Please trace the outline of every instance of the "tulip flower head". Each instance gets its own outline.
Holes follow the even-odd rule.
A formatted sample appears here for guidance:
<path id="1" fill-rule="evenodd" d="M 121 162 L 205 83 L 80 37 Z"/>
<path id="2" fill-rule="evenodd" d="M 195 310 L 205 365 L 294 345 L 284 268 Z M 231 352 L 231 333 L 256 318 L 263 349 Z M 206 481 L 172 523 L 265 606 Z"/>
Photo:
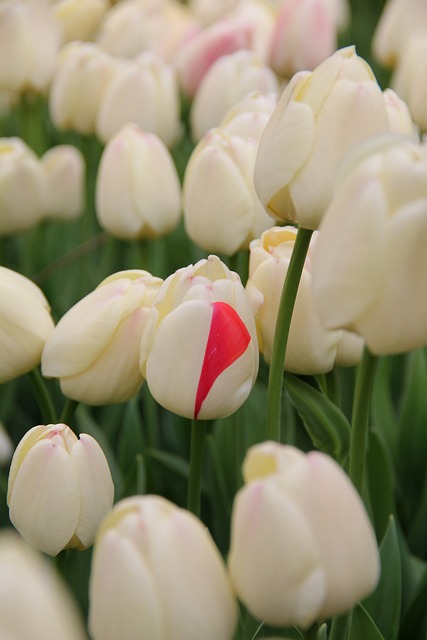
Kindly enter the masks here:
<path id="1" fill-rule="evenodd" d="M 93 437 L 82 433 L 79 439 L 65 423 L 35 426 L 27 432 L 18 445 L 12 459 L 9 476 L 7 500 L 11 522 L 26 541 L 35 548 L 53 556 L 57 555 L 62 549 L 69 548 L 85 549 L 92 544 L 98 527 L 102 519 L 113 505 L 114 489 L 107 461 L 101 448 Z"/>
<path id="2" fill-rule="evenodd" d="M 343 614 L 375 588 L 379 575 L 379 555 L 374 533 L 361 499 L 341 467 L 325 454 L 318 452 L 303 453 L 296 448 L 272 442 L 265 442 L 249 449 L 243 464 L 244 487 L 237 494 L 233 508 L 229 565 L 230 575 L 238 597 L 257 618 L 273 626 L 299 626 L 307 629 L 315 620 Z"/>
<path id="3" fill-rule="evenodd" d="M 224 417 L 236 411 L 246 399 L 255 381 L 258 369 L 257 338 L 252 310 L 238 275 L 232 272 L 214 255 L 193 265 L 179 270 L 165 281 L 158 294 L 142 337 L 140 366 L 152 394 L 161 405 L 179 415 L 193 419 L 210 419 Z"/>

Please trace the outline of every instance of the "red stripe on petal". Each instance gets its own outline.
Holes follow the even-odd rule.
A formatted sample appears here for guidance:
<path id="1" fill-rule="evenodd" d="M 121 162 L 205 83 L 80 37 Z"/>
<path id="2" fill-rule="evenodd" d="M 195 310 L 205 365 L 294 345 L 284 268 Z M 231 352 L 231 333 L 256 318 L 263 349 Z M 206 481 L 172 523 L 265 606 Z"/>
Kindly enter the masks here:
<path id="1" fill-rule="evenodd" d="M 244 353 L 251 339 L 246 326 L 234 308 L 223 302 L 212 302 L 213 310 L 211 324 L 200 377 L 196 395 L 194 417 L 197 419 L 203 403 L 218 376 Z"/>

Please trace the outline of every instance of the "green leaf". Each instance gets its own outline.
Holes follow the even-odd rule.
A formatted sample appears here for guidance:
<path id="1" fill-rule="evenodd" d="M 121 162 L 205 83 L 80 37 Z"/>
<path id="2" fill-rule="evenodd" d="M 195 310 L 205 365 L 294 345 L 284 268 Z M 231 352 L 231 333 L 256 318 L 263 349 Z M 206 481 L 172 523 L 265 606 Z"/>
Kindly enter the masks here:
<path id="1" fill-rule="evenodd" d="M 348 456 L 350 436 L 350 426 L 346 417 L 336 405 L 318 390 L 300 378 L 290 374 L 285 374 L 284 379 L 285 388 L 309 435 L 315 447 L 330 455 L 343 464 Z"/>
<path id="2" fill-rule="evenodd" d="M 122 422 L 121 429 L 118 441 L 118 458 L 121 468 L 124 473 L 133 466 L 136 454 L 142 453 L 144 449 L 144 445 L 142 437 L 142 427 L 141 416 L 136 401 L 134 400 L 127 403 Z"/>
<path id="3" fill-rule="evenodd" d="M 327 640 L 327 624 L 325 623 L 321 625 L 317 632 L 316 639 L 317 640 Z"/>
<path id="4" fill-rule="evenodd" d="M 388 448 L 394 459 L 397 449 L 398 427 L 398 417 L 395 402 L 395 395 L 392 391 L 392 381 L 395 365 L 395 359 L 391 357 L 380 358 L 378 363 L 371 400 L 371 413 L 373 422 L 383 435 Z"/>
<path id="5" fill-rule="evenodd" d="M 366 610 L 360 603 L 353 611 L 351 620 L 349 637 L 348 640 L 388 640 L 381 633 Z M 389 606 L 386 602 L 384 606 Z"/>
<path id="6" fill-rule="evenodd" d="M 403 618 L 400 631 L 399 640 L 425 640 L 427 631 L 427 570 L 411 605 Z"/>
<path id="7" fill-rule="evenodd" d="M 397 640 L 400 621 L 402 589 L 402 574 L 399 541 L 394 517 L 392 515 L 389 520 L 389 525 L 380 546 L 381 568 L 381 574 L 379 583 L 374 593 L 367 599 L 363 603 L 367 611 L 372 617 L 380 631 L 387 640 Z M 383 605 L 387 602 L 387 606 Z"/>
<path id="8" fill-rule="evenodd" d="M 389 519 L 391 514 L 395 513 L 394 494 L 394 475 L 389 452 L 383 435 L 374 428 L 369 435 L 367 462 L 369 500 L 371 505 L 373 518 L 378 539 L 382 539 L 389 524 Z"/>

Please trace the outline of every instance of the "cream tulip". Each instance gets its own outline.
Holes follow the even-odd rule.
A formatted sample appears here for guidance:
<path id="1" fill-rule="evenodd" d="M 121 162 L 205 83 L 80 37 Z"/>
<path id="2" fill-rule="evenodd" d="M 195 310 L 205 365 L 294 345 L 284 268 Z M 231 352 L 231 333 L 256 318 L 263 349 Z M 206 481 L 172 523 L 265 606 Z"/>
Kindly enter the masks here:
<path id="1" fill-rule="evenodd" d="M 350 366 L 357 364 L 360 360 L 363 348 L 363 340 L 357 336 L 353 336 L 346 331 L 327 329 L 321 320 L 314 305 L 312 289 L 312 254 L 317 238 L 317 232 L 312 239 L 300 282 L 291 323 L 285 361 L 285 370 L 295 373 L 308 375 L 322 373 L 332 370 L 335 364 Z M 246 287 L 247 295 L 254 305 L 262 301 L 256 316 L 256 321 L 259 349 L 268 364 L 271 360 L 278 311 L 283 285 L 296 238 L 296 229 L 292 227 L 273 227 L 262 234 L 261 238 L 253 241 L 250 246 L 249 278 Z"/>
<path id="2" fill-rule="evenodd" d="M 4 528 L 0 533 L 0 637 L 5 640 L 86 640 L 86 634 L 75 603 L 57 573 L 43 557 L 31 548 L 16 534 Z"/>
<path id="3" fill-rule="evenodd" d="M 263 94 L 257 90 L 249 93 L 241 100 L 231 107 L 231 109 L 226 113 L 219 126 L 219 129 L 246 139 L 250 138 L 259 143 L 263 131 L 269 119 L 277 104 L 277 97 L 276 93 Z"/>
<path id="4" fill-rule="evenodd" d="M 293 625 L 306 629 L 316 620 L 342 614 L 375 589 L 379 575 L 379 555 L 374 533 L 361 499 L 343 470 L 329 457 L 319 452 L 304 453 L 293 447 L 271 442 L 264 442 L 249 449 L 243 464 L 244 485 L 235 498 L 232 516 L 230 552 L 228 562 L 231 579 L 237 595 L 254 616 L 270 625 L 287 627 Z"/>
<path id="5" fill-rule="evenodd" d="M 61 319 L 47 341 L 42 354 L 42 372 L 45 377 L 59 378 L 62 391 L 65 395 L 75 400 L 93 405 L 109 404 L 127 401 L 136 394 L 143 382 L 139 369 L 139 344 L 149 311 L 162 281 L 142 270 L 129 270 L 113 274 L 100 283 L 97 288 L 71 308 Z"/>
<path id="6" fill-rule="evenodd" d="M 115 236 L 126 239 L 161 236 L 170 232 L 177 226 L 181 215 L 181 189 L 178 174 L 168 149 L 158 136 L 145 132 L 134 124 L 128 124 L 121 128 L 109 141 L 102 154 L 96 182 L 96 212 L 99 223 L 105 230 Z"/>
<path id="7" fill-rule="evenodd" d="M 85 206 L 85 162 L 83 154 L 75 147 L 70 145 L 58 145 L 48 150 L 40 160 L 45 180 L 45 191 L 44 216 L 64 220 L 71 220 L 82 214 Z"/>
<path id="8" fill-rule="evenodd" d="M 190 113 L 190 121 L 192 134 L 195 140 L 200 140 L 208 130 L 217 126 L 230 108 L 249 93 L 258 90 L 263 94 L 278 93 L 279 87 L 278 81 L 272 70 L 262 63 L 261 59 L 254 51 L 241 50 L 232 54 L 222 56 L 211 66 L 201 82 L 193 101 Z"/>
<path id="9" fill-rule="evenodd" d="M 113 506 L 114 489 L 109 467 L 101 447 L 90 435 L 80 434 L 79 439 L 66 424 L 37 425 L 27 432 L 18 445 L 12 459 L 9 475 L 7 500 L 11 522 L 29 545 L 54 557 L 64 548 L 87 548 L 92 544 L 100 522 Z"/>
<path id="10" fill-rule="evenodd" d="M 379 62 L 388 67 L 394 67 L 399 60 L 406 47 L 409 37 L 420 27 L 427 28 L 427 5 L 425 0 L 388 0 L 384 6 L 383 12 L 379 20 L 373 37 L 372 44 L 373 52 Z"/>
<path id="11" fill-rule="evenodd" d="M 383 92 L 388 114 L 390 131 L 394 133 L 401 133 L 411 135 L 416 139 L 419 138 L 418 128 L 413 120 L 408 106 L 405 101 L 400 98 L 395 91 L 389 88 Z"/>
<path id="12" fill-rule="evenodd" d="M 253 180 L 253 169 L 258 145 L 254 139 L 244 139 L 213 128 L 204 137 L 195 148 L 187 164 L 183 186 L 183 204 L 185 228 L 190 238 L 205 250 L 233 255 L 240 249 L 246 249 L 251 241 L 272 225 L 273 221 L 265 211 L 255 191 Z"/>
<path id="13" fill-rule="evenodd" d="M 30 280 L 18 273 L 4 267 L 0 267 L 0 351 L 2 355 L 0 362 L 0 383 L 6 382 L 32 370 L 39 365 L 43 348 L 47 339 L 54 328 L 49 305 L 42 291 Z"/>
<path id="14" fill-rule="evenodd" d="M 75 40 L 90 40 L 96 32 L 101 21 L 109 6 L 108 0 L 58 0 L 52 6 L 51 10 L 54 17 L 61 27 L 62 37 L 62 43 L 66 43 Z"/>
<path id="15" fill-rule="evenodd" d="M 391 82 L 393 88 L 407 103 L 413 119 L 423 133 L 427 133 L 427 115 L 426 111 L 427 89 L 426 76 L 427 78 L 427 23 L 424 28 L 420 28 L 409 37 L 395 69 Z M 427 10 L 426 12 L 426 23 L 427 21 Z"/>
<path id="16" fill-rule="evenodd" d="M 166 279 L 159 292 L 142 337 L 140 366 L 153 397 L 165 408 L 179 415 L 193 419 L 211 419 L 225 417 L 236 411 L 247 398 L 255 382 L 258 370 L 258 350 L 253 312 L 238 275 L 231 271 L 214 255 L 180 270 Z"/>
<path id="17" fill-rule="evenodd" d="M 154 133 L 164 142 L 167 147 L 172 147 L 181 134 L 180 110 L 178 82 L 175 69 L 153 53 L 146 52 L 139 55 L 122 66 L 107 88 L 98 112 L 96 122 L 96 132 L 99 138 L 105 143 L 125 125 L 131 122 L 140 127 L 147 133 Z"/>
<path id="18" fill-rule="evenodd" d="M 205 526 L 193 515 L 159 496 L 148 495 L 125 499 L 118 503 L 111 514 L 104 519 L 96 538 L 90 584 L 89 629 L 94 640 L 133 640 L 142 636 L 146 640 L 231 640 L 237 620 L 237 606 L 222 559 Z"/>
<path id="19" fill-rule="evenodd" d="M 388 354 L 408 351 L 427 345 L 427 308 L 425 292 L 425 280 L 427 276 L 427 255 L 425 249 L 427 238 L 427 145 L 418 143 L 407 137 L 389 134 L 359 145 L 349 157 L 339 173 L 333 198 L 322 223 L 313 259 L 313 282 L 314 300 L 319 314 L 326 326 L 333 328 L 348 328 L 363 336 L 369 349 L 375 354 Z"/>
<path id="20" fill-rule="evenodd" d="M 345 152 L 353 145 L 378 133 L 389 131 L 389 122 L 385 100 L 370 68 L 364 60 L 356 55 L 354 47 L 347 47 L 336 52 L 322 63 L 312 72 L 300 72 L 294 76 L 286 88 L 261 137 L 254 173 L 256 189 L 261 200 L 273 217 L 280 220 L 296 222 L 301 226 L 310 229 L 317 229 L 331 197 L 336 168 Z"/>

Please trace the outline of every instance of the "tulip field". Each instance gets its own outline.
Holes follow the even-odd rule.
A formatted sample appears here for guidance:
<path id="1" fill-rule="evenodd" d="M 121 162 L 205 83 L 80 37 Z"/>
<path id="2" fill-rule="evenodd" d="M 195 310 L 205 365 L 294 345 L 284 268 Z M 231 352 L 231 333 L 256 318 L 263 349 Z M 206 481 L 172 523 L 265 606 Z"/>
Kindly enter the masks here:
<path id="1" fill-rule="evenodd" d="M 0 1 L 0 640 L 427 640 L 427 4 L 424 0 L 4 0 Z"/>

